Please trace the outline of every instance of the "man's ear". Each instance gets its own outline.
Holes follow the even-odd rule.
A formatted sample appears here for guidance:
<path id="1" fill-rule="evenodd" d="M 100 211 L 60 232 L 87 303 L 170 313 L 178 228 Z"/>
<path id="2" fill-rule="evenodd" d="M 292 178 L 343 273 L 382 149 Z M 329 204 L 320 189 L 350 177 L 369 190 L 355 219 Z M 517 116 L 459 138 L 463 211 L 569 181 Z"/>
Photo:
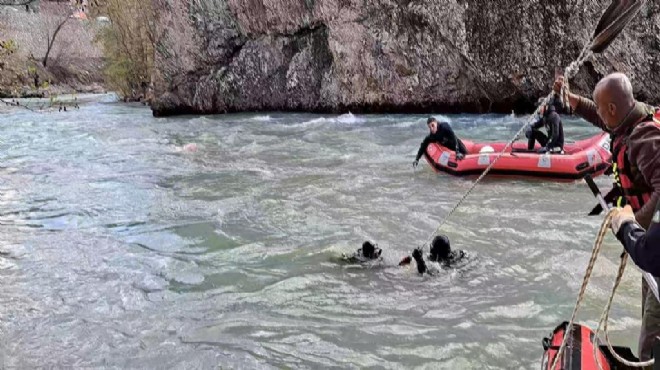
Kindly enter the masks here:
<path id="1" fill-rule="evenodd" d="M 608 103 L 607 107 L 608 112 L 612 117 L 616 117 L 616 110 L 617 108 L 615 104 L 613 103 Z"/>

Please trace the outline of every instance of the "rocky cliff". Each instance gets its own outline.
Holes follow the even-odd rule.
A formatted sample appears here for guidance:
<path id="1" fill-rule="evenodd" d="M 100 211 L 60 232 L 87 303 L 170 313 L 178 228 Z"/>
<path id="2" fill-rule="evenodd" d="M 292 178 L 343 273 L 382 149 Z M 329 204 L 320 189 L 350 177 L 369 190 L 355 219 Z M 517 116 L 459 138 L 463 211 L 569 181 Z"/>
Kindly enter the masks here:
<path id="1" fill-rule="evenodd" d="M 152 0 L 159 10 L 158 26 L 163 39 L 157 47 L 153 110 L 155 115 L 186 113 L 213 113 L 253 110 L 280 110 L 378 112 L 504 112 L 528 110 L 535 99 L 548 92 L 556 69 L 566 67 L 582 50 L 609 1 L 579 0 L 539 1 L 535 0 Z M 626 72 L 633 81 L 638 99 L 660 103 L 660 0 L 650 0 L 640 14 L 605 52 L 586 63 L 572 82 L 573 90 L 589 94 L 598 78 L 612 71 Z"/>

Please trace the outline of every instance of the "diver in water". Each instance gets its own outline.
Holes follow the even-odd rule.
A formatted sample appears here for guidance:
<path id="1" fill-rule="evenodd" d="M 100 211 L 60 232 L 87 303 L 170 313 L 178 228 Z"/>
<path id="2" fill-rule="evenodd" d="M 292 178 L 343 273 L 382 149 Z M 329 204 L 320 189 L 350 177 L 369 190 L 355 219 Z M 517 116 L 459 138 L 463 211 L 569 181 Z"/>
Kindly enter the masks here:
<path id="1" fill-rule="evenodd" d="M 430 253 L 427 258 L 430 261 L 435 262 L 445 267 L 451 267 L 461 261 L 466 257 L 466 253 L 461 250 L 456 250 L 452 251 L 449 240 L 445 235 L 437 235 L 433 240 L 430 246 Z M 400 266 L 410 264 L 412 260 L 415 260 L 418 272 L 421 274 L 427 273 L 432 275 L 438 272 L 435 268 L 429 267 L 423 257 L 422 251 L 419 247 L 412 251 L 412 257 L 404 257 L 399 264 Z"/>
<path id="2" fill-rule="evenodd" d="M 444 265 L 448 267 L 455 264 L 459 262 L 465 258 L 466 254 L 463 250 L 451 250 L 450 241 L 446 236 L 442 235 L 437 235 L 433 240 L 431 244 L 429 259 L 432 261 L 437 262 Z"/>
<path id="3" fill-rule="evenodd" d="M 377 244 L 373 244 L 373 243 L 369 241 L 365 241 L 362 246 L 362 248 L 360 248 L 355 252 L 351 255 L 344 255 L 344 260 L 351 263 L 360 263 L 371 262 L 376 261 L 381 259 L 382 249 L 378 248 Z"/>
<path id="4" fill-rule="evenodd" d="M 461 250 L 452 250 L 449 239 L 444 235 L 436 235 L 430 245 L 430 252 L 426 259 L 423 256 L 422 249 L 418 248 L 414 249 L 411 255 L 403 258 L 398 265 L 403 266 L 409 265 L 414 260 L 416 263 L 417 269 L 420 274 L 426 273 L 433 275 L 440 271 L 437 266 L 444 267 L 452 267 L 465 259 L 466 253 Z M 350 263 L 367 264 L 384 261 L 381 256 L 383 251 L 375 244 L 369 241 L 365 241 L 359 249 L 351 255 L 344 255 L 343 260 Z M 429 265 L 426 261 L 438 263 L 434 264 Z"/>

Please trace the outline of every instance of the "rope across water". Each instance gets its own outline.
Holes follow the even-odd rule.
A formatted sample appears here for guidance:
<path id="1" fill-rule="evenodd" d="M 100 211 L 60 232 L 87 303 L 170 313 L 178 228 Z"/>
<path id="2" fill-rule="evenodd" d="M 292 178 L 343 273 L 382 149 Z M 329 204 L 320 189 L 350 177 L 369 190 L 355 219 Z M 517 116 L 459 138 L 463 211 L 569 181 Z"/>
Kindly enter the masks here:
<path id="1" fill-rule="evenodd" d="M 538 113 L 541 107 L 547 104 L 555 93 L 552 92 L 546 96 L 527 121 L 518 131 L 515 135 L 496 156 L 483 172 L 475 181 L 465 193 L 441 221 L 436 229 L 424 243 L 419 247 L 421 248 L 430 243 L 451 216 L 471 193 L 477 185 L 489 172 L 495 164 L 508 149 L 520 136 L 525 129 L 532 123 L 534 118 Z M 583 63 L 594 54 L 590 51 L 590 47 L 588 44 L 581 52 L 577 59 L 570 64 L 564 71 L 564 75 L 567 79 L 573 77 L 577 72 Z"/>

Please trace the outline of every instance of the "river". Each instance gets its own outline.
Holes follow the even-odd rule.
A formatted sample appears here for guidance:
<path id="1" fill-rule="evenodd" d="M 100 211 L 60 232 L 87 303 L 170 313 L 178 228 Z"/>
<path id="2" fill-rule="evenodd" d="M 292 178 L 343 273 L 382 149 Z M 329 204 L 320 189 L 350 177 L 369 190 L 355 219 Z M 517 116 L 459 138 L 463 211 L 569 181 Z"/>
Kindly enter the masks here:
<path id="1" fill-rule="evenodd" d="M 559 323 L 569 319 L 601 218 L 585 216 L 595 203 L 585 183 L 559 183 L 535 180 L 486 178 L 449 220 L 442 232 L 450 237 L 453 247 L 466 250 L 471 258 L 463 268 L 446 270 L 436 276 L 419 276 L 414 269 L 395 267 L 398 260 L 428 238 L 473 180 L 434 173 L 423 160 L 415 172 L 410 164 L 426 131 L 424 115 L 333 115 L 265 113 L 154 118 L 147 107 L 117 103 L 106 97 L 91 97 L 77 111 L 40 113 L 14 108 L 0 115 L 0 367 L 235 368 L 351 368 L 538 369 L 542 353 L 541 339 Z M 640 318 L 640 275 L 631 263 L 614 304 L 611 326 L 615 343 L 636 347 Z M 594 326 L 614 281 L 621 248 L 609 235 L 578 319 Z M 458 136 L 475 140 L 508 140 L 521 126 L 528 116 L 498 115 L 448 115 Z M 384 267 L 361 268 L 340 263 L 337 257 L 358 248 L 368 238 L 384 249 Z M 567 140 L 583 139 L 599 131 L 581 120 L 565 118 Z M 601 176 L 597 182 L 606 189 L 612 179 Z"/>

